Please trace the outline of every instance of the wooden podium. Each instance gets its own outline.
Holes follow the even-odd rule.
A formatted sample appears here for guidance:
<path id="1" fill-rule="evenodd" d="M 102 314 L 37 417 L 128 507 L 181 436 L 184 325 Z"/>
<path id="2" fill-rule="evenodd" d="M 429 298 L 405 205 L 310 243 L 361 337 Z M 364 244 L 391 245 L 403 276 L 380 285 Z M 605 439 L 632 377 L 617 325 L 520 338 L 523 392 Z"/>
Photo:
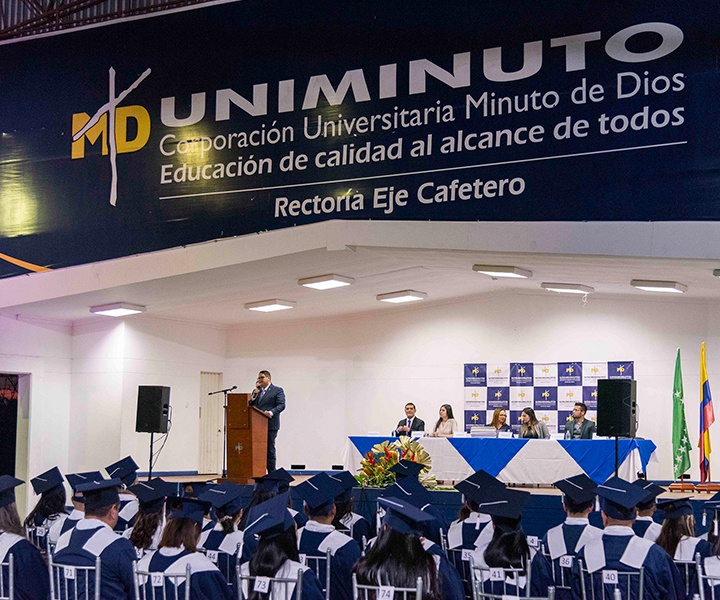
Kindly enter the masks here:
<path id="1" fill-rule="evenodd" d="M 247 484 L 250 478 L 263 476 L 266 472 L 267 454 L 268 417 L 261 410 L 247 405 L 252 395 L 241 393 L 228 393 L 227 398 L 226 416 L 227 436 L 227 480 L 240 484 Z"/>

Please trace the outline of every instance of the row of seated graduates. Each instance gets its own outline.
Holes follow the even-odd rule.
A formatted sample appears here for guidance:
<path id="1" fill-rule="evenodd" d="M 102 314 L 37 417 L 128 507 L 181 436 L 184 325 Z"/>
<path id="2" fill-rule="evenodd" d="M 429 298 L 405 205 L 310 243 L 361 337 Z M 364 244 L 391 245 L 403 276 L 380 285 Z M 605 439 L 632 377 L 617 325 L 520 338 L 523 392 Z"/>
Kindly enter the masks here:
<path id="1" fill-rule="evenodd" d="M 532 585 L 534 594 L 545 595 L 541 587 L 555 581 L 542 583 L 543 573 L 553 575 L 553 568 L 543 570 L 543 561 L 553 563 L 557 558 L 578 553 L 589 540 L 601 539 L 587 521 L 587 515 L 592 509 L 596 492 L 603 498 L 603 514 L 612 522 L 628 522 L 628 507 L 605 496 L 614 494 L 627 503 L 628 493 L 635 490 L 624 488 L 630 485 L 621 480 L 607 482 L 596 489 L 590 480 L 581 476 L 562 481 L 557 484 L 565 493 L 564 506 L 569 515 L 566 523 L 560 526 L 565 552 L 559 555 L 556 527 L 543 538 L 542 553 L 528 547 L 527 553 L 508 557 L 505 551 L 497 551 L 513 539 L 525 538 L 518 523 L 522 507 L 527 497 L 525 493 L 507 489 L 498 481 L 481 471 L 455 486 L 465 494 L 466 501 L 461 518 L 451 526 L 447 536 L 447 546 L 452 557 L 458 556 L 456 550 L 467 548 L 471 550 L 478 565 L 511 567 L 524 566 L 531 562 L 533 568 Z M 221 486 L 209 486 L 197 500 L 189 498 L 171 500 L 171 514 L 175 513 L 175 519 L 182 518 L 204 524 L 200 542 L 196 547 L 205 547 L 206 557 L 213 565 L 227 555 L 228 564 L 233 564 L 229 557 L 236 552 L 236 547 L 243 536 L 236 529 L 247 531 L 252 507 L 264 504 L 276 495 L 286 493 L 291 476 L 281 470 L 259 480 L 250 505 L 243 514 L 237 502 L 240 486 L 234 486 L 235 497 L 231 498 L 234 485 L 226 483 Z M 459 576 L 455 564 L 462 568 L 463 564 L 453 560 L 448 561 L 442 548 L 429 540 L 437 530 L 438 520 L 431 514 L 435 508 L 428 505 L 428 497 L 412 473 L 384 491 L 382 504 L 391 509 L 383 520 L 383 525 L 394 524 L 381 529 L 380 546 L 376 552 L 368 551 L 371 560 L 379 554 L 392 558 L 397 552 L 388 552 L 388 548 L 394 548 L 397 543 L 385 543 L 400 535 L 419 538 L 424 553 L 433 556 L 438 577 L 432 582 L 432 573 L 427 575 L 427 591 L 438 589 L 444 599 L 463 597 L 457 591 Z M 327 549 L 333 552 L 331 587 L 331 598 L 349 598 L 349 574 L 358 556 L 358 550 L 337 534 L 331 520 L 327 522 L 331 512 L 338 512 L 329 508 L 330 500 L 336 500 L 334 485 L 342 485 L 338 476 L 331 477 L 322 474 L 297 487 L 312 517 L 310 526 L 299 527 L 298 538 L 301 554 L 312 555 Z M 687 532 L 687 523 L 692 519 L 687 501 L 674 500 L 666 507 L 666 524 L 670 533 L 665 537 L 676 546 L 673 556 L 679 560 L 688 556 L 693 557 L 696 550 L 706 559 L 717 560 L 710 544 L 701 542 Z M 140 510 L 136 512 L 141 524 L 125 531 L 126 537 L 132 537 L 132 531 L 149 530 L 143 523 L 145 514 L 157 516 L 161 514 L 160 521 L 165 524 L 164 499 L 166 495 L 172 496 L 174 485 L 163 488 L 164 482 L 156 479 L 152 482 L 132 486 L 138 497 Z M 646 574 L 646 593 L 652 596 L 652 590 L 656 588 L 662 591 L 660 597 L 684 597 L 682 586 L 676 582 L 680 574 L 673 571 L 674 565 L 668 564 L 665 572 L 675 584 L 668 584 L 668 578 L 661 576 L 663 569 L 652 569 L 653 553 L 641 553 L 643 560 L 651 559 Z M 149 550 L 155 550 L 161 540 L 159 521 L 147 546 L 134 549 L 138 558 Z M 247 543 L 241 546 L 242 563 L 246 564 L 253 554 L 252 547 L 257 546 L 258 538 L 250 536 Z M 208 510 L 210 502 L 221 519 L 209 526 L 204 516 L 198 521 L 198 515 Z M 649 526 L 647 514 L 632 525 L 648 539 L 648 532 L 657 528 Z M 639 481 L 635 487 L 643 492 L 636 499 L 639 506 L 647 505 L 648 482 Z M 376 573 L 363 571 L 360 564 L 355 565 L 360 581 L 369 573 L 368 583 L 377 583 Z M 625 542 L 623 531 L 615 531 L 615 535 L 602 546 L 616 546 L 615 541 Z M 581 488 L 585 494 L 592 494 L 592 499 L 581 500 L 573 491 Z M 303 516 L 287 511 L 295 526 Z M 355 481 L 350 473 L 340 475 L 351 478 L 350 487 L 343 490 L 346 497 Z M 652 502 L 662 488 L 654 486 L 650 494 Z M 164 570 L 177 567 L 177 560 L 167 561 Z M 608 562 L 625 559 L 624 550 L 616 557 L 609 557 Z M 363 518 L 353 514 L 349 519 L 361 523 Z M 400 566 L 392 572 L 412 572 Z M 408 540 L 404 539 L 404 552 L 408 555 Z M 686 530 L 678 536 L 679 525 L 684 525 Z M 377 547 L 374 539 L 369 544 L 371 550 Z M 504 512 L 495 510 L 497 506 L 505 507 Z M 222 569 L 231 577 L 233 570 Z M 50 481 L 46 474 L 38 479 Z M 161 507 L 159 511 L 153 511 L 153 505 Z M 403 522 L 407 531 L 400 531 Z M 370 532 L 366 521 L 364 531 Z M 320 546 L 326 537 L 325 548 Z M 213 570 L 205 563 L 207 571 Z M 492 521 L 493 528 L 486 527 Z M 244 523 L 238 521 L 246 516 Z M 325 581 L 321 571 L 320 580 Z M 523 588 L 521 579 L 518 587 Z M 504 537 L 506 544 L 500 543 Z M 424 510 L 416 512 L 421 506 Z M 514 543 L 513 547 L 523 545 Z"/>

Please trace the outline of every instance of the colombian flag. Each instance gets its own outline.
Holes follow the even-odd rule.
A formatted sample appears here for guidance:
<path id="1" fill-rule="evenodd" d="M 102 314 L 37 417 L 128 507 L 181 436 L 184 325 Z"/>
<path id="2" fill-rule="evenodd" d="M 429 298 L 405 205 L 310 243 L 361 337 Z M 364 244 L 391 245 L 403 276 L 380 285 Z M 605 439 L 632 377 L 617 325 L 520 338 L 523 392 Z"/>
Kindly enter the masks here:
<path id="1" fill-rule="evenodd" d="M 711 452 L 711 448 L 709 432 L 709 428 L 714 421 L 714 413 L 706 366 L 705 349 L 705 343 L 701 344 L 701 367 L 700 420 L 700 439 L 699 443 L 700 457 L 700 477 L 701 483 L 705 483 L 708 478 L 708 473 L 710 464 L 709 459 Z"/>

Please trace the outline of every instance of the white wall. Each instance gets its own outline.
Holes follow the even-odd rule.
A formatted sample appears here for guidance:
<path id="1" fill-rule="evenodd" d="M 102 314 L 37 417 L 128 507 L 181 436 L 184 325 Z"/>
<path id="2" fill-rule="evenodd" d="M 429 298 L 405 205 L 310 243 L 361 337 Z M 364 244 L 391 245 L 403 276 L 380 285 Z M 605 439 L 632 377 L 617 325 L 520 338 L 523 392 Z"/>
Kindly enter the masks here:
<path id="1" fill-rule="evenodd" d="M 671 480 L 672 390 L 676 349 L 681 347 L 690 438 L 694 445 L 698 438 L 699 367 L 700 343 L 706 341 L 711 385 L 720 386 L 720 305 L 653 298 L 637 300 L 590 297 L 586 306 L 579 298 L 548 294 L 538 295 L 503 295 L 434 305 L 396 306 L 349 318 L 237 328 L 229 331 L 226 382 L 250 390 L 258 369 L 269 368 L 277 384 L 284 387 L 288 401 L 278 442 L 280 464 L 303 463 L 309 468 L 326 468 L 337 462 L 346 436 L 374 430 L 389 432 L 403 415 L 403 404 L 412 400 L 427 423 L 435 419 L 440 405 L 448 401 L 459 414 L 463 403 L 463 362 L 634 360 L 641 417 L 638 435 L 655 440 L 661 465 L 651 467 L 650 476 Z M 710 430 L 714 444 L 720 449 L 720 426 Z M 697 453 L 692 453 L 693 477 L 697 477 Z"/>
<path id="2" fill-rule="evenodd" d="M 70 407 L 71 401 L 71 328 L 68 324 L 39 319 L 15 318 L 0 315 L 0 373 L 30 374 L 22 378 L 23 382 L 29 381 L 29 402 L 30 422 L 28 438 L 27 473 L 18 472 L 18 477 L 26 479 L 57 465 L 63 470 L 68 469 Z M 28 485 L 24 490 L 27 498 L 33 498 L 32 488 Z M 21 487 L 19 494 L 24 493 Z"/>

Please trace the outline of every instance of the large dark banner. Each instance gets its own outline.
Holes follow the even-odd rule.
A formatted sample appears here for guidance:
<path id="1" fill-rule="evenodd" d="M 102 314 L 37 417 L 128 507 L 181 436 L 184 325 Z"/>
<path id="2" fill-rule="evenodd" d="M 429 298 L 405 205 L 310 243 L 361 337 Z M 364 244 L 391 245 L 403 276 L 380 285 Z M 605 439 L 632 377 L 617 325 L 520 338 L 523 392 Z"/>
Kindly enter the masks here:
<path id="1" fill-rule="evenodd" d="M 224 237 L 332 219 L 452 220 L 456 221 L 717 220 L 720 215 L 718 96 L 718 0 L 635 2 L 558 0 L 539 2 L 512 0 L 487 1 L 351 0 L 343 1 L 247 0 L 0 46 L 0 277 L 91 262 Z"/>

